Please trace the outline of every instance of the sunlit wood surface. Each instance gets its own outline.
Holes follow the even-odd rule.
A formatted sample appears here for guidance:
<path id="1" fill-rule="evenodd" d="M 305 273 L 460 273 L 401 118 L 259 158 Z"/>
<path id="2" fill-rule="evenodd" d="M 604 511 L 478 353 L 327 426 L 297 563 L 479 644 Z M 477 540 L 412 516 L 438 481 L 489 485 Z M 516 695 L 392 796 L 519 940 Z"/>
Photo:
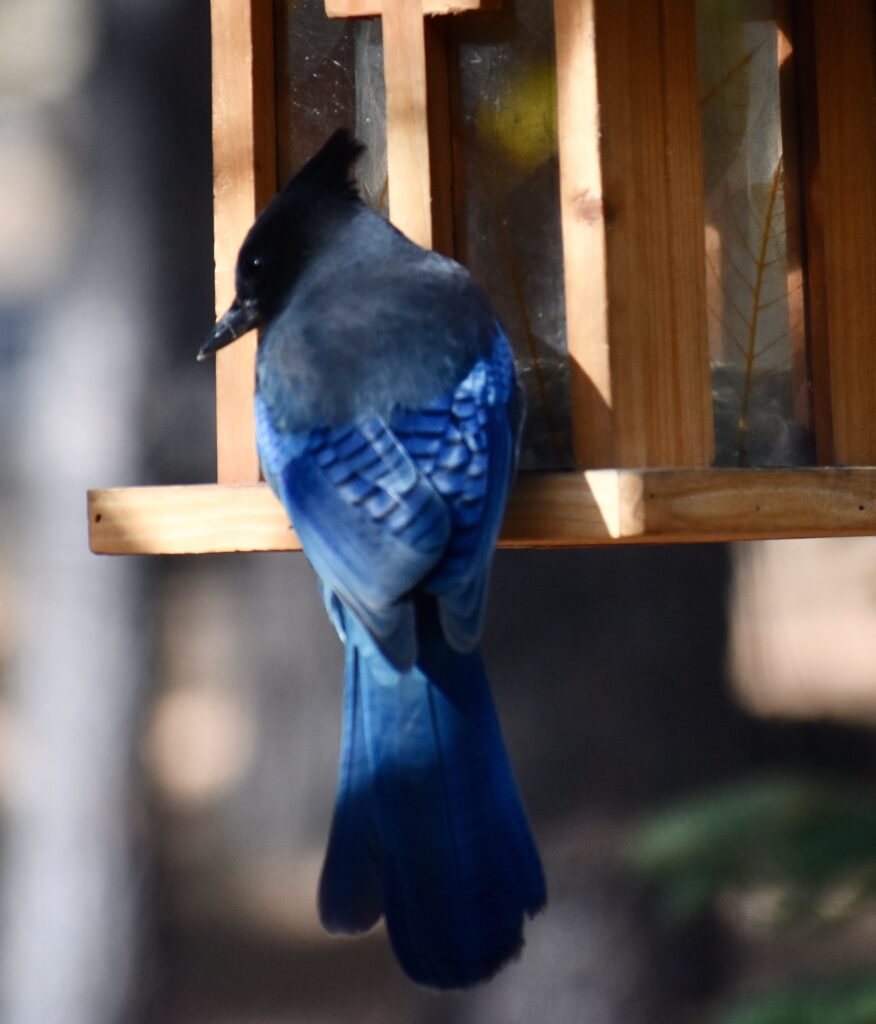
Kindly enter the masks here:
<path id="1" fill-rule="evenodd" d="M 523 474 L 510 501 L 500 543 L 505 547 L 557 547 L 633 543 L 674 543 L 839 535 L 876 535 L 876 468 L 853 469 L 625 471 L 607 470 L 549 474 Z M 223 486 L 202 485 L 95 490 L 88 495 L 89 540 L 93 551 L 108 554 L 192 554 L 214 552 L 296 550 L 301 547 L 280 505 L 266 485 Z"/>
<path id="2" fill-rule="evenodd" d="M 238 250 L 258 211 L 267 203 L 276 190 L 274 82 L 273 53 L 273 9 L 270 0 L 213 0 L 211 7 L 213 115 L 214 223 L 215 282 L 217 315 L 227 309 L 234 296 L 234 273 Z M 216 354 L 217 477 L 222 484 L 257 482 L 260 468 L 255 448 L 253 399 L 256 334 L 251 334 Z"/>

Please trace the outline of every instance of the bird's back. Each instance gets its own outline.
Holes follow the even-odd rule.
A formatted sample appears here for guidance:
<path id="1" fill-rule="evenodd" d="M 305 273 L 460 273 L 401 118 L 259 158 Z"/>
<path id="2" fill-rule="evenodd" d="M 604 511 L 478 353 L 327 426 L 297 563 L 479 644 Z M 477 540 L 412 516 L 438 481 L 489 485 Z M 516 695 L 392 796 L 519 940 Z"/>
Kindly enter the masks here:
<path id="1" fill-rule="evenodd" d="M 373 413 L 387 418 L 394 408 L 416 408 L 455 388 L 479 358 L 487 355 L 496 332 L 496 318 L 466 269 L 451 259 L 415 246 L 379 216 L 358 203 L 349 205 L 345 218 L 324 241 L 296 283 L 287 303 L 271 324 L 258 349 L 258 388 L 262 398 L 282 429 L 297 433 L 319 426 L 335 426 Z"/>

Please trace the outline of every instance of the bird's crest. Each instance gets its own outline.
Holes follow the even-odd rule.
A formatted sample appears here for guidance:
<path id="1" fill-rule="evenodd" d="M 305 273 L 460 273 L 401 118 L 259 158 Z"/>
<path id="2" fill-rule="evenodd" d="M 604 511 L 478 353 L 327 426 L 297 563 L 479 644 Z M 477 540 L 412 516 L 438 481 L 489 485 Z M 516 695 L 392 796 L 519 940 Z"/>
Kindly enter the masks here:
<path id="1" fill-rule="evenodd" d="M 360 142 L 344 127 L 335 131 L 319 151 L 299 170 L 286 187 L 287 192 L 302 186 L 321 189 L 339 195 L 353 197 L 358 197 L 358 188 L 352 176 L 352 167 L 357 158 L 364 152 L 365 146 Z"/>

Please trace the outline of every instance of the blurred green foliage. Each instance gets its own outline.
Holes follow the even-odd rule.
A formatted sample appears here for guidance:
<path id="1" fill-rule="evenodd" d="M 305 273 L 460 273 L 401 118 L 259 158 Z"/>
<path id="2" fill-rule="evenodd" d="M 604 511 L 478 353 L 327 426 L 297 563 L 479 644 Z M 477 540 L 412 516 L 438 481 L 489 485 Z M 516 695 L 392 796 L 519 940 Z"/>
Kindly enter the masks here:
<path id="1" fill-rule="evenodd" d="M 869 788 L 839 780 L 783 775 L 749 780 L 681 802 L 654 815 L 637 828 L 627 849 L 635 870 L 654 885 L 661 910 L 670 923 L 682 925 L 718 909 L 723 895 L 768 892 L 770 899 L 760 902 L 769 909 L 769 925 L 820 924 L 852 915 L 876 895 L 876 797 Z M 876 977 L 859 977 L 816 984 L 804 982 L 752 998 L 716 1013 L 713 1024 L 876 1024 Z"/>
<path id="2" fill-rule="evenodd" d="M 873 1024 L 876 1020 L 876 978 L 859 978 L 827 985 L 798 987 L 777 992 L 740 1004 L 717 1016 L 715 1024 Z"/>
<path id="3" fill-rule="evenodd" d="M 804 777 L 772 776 L 742 783 L 677 804 L 650 818 L 635 832 L 628 850 L 636 870 L 655 883 L 661 906 L 672 922 L 685 923 L 713 908 L 724 891 L 774 887 L 781 898 L 776 901 L 776 922 L 835 916 L 838 909 L 851 910 L 876 894 L 876 797 L 868 790 L 843 782 Z"/>

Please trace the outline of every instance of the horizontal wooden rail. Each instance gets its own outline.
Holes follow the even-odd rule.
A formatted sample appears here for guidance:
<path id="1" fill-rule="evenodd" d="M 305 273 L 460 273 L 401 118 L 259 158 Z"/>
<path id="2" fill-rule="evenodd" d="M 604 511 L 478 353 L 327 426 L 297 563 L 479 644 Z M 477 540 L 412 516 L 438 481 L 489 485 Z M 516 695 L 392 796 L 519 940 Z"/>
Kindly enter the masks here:
<path id="1" fill-rule="evenodd" d="M 843 469 L 749 470 L 597 470 L 584 472 L 522 475 L 508 508 L 501 539 L 503 547 L 567 547 L 630 543 L 680 543 L 843 535 L 876 535 L 876 467 Z M 216 552 L 296 550 L 301 546 L 279 503 L 266 485 L 206 485 L 95 490 L 88 494 L 89 535 L 92 551 L 107 554 L 196 554 Z"/>

